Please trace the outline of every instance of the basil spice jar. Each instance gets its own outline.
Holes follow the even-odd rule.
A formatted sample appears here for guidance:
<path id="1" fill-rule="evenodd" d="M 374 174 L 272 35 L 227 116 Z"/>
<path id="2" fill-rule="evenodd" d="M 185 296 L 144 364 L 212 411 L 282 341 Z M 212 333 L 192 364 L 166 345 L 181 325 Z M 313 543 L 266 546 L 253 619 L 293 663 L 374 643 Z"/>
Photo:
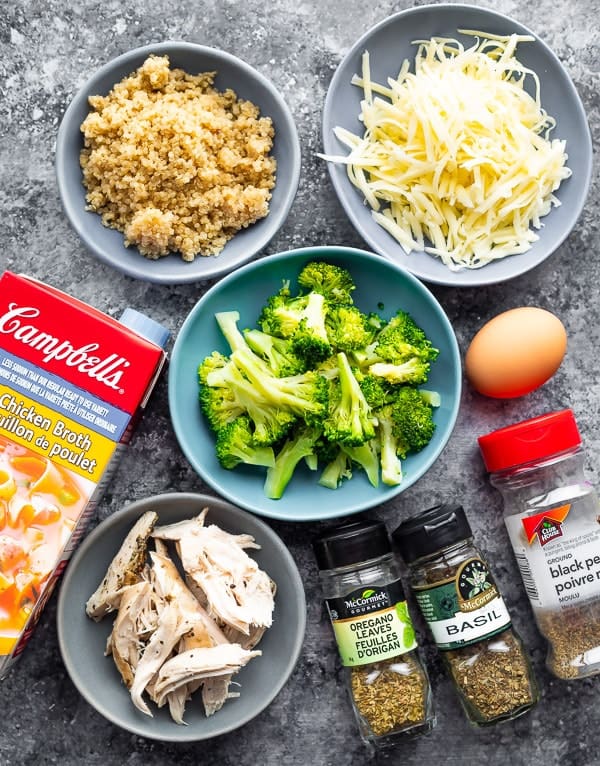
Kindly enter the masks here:
<path id="1" fill-rule="evenodd" d="M 484 558 L 474 543 L 470 525 L 461 506 L 448 504 L 436 506 L 401 524 L 391 535 L 409 568 L 412 589 L 467 715 L 472 723 L 482 726 L 514 718 L 524 713 L 537 703 L 538 692 L 529 661 L 520 638 L 513 628 L 507 608 Z"/>
<path id="2" fill-rule="evenodd" d="M 329 531 L 314 542 L 314 550 L 319 568 L 320 582 L 345 673 L 345 679 L 361 736 L 366 743 L 379 747 L 390 746 L 407 737 L 427 732 L 435 725 L 429 679 L 420 659 L 415 635 L 400 578 L 399 564 L 394 555 L 387 529 L 382 522 L 370 520 L 346 524 Z"/>

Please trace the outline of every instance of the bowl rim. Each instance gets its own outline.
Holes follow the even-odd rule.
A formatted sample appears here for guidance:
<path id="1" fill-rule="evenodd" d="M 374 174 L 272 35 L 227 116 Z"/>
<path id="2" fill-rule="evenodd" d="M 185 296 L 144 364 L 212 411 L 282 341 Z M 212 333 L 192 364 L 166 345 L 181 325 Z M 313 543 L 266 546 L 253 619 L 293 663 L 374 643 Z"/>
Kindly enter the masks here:
<path id="1" fill-rule="evenodd" d="M 527 261 L 522 267 L 507 275 L 485 277 L 485 266 L 476 270 L 447 271 L 448 277 L 442 276 L 438 277 L 427 274 L 425 269 L 402 264 L 411 274 L 428 283 L 451 287 L 475 288 L 502 283 L 523 275 L 539 265 L 556 252 L 572 232 L 584 208 L 591 185 L 593 160 L 593 148 L 591 131 L 583 103 L 568 71 L 552 48 L 535 32 L 509 15 L 493 9 L 468 3 L 457 3 L 441 2 L 411 7 L 394 13 L 382 19 L 361 35 L 339 61 L 327 90 L 323 107 L 321 126 L 321 137 L 325 154 L 331 137 L 326 124 L 332 111 L 332 104 L 345 64 L 365 47 L 368 40 L 382 29 L 414 15 L 418 16 L 426 12 L 446 12 L 457 13 L 475 11 L 492 19 L 499 19 L 520 28 L 517 33 L 531 35 L 535 44 L 539 45 L 563 74 L 565 83 L 571 94 L 573 106 L 584 129 L 586 154 L 589 158 L 578 196 L 577 205 L 573 208 L 563 232 L 551 250 L 535 259 Z M 366 227 L 354 215 L 346 194 L 348 181 L 335 172 L 334 163 L 327 162 L 327 169 L 338 199 L 352 225 L 365 242 L 384 258 L 393 261 L 393 254 L 380 244 L 376 236 L 370 234 Z M 481 276 L 477 281 L 465 279 L 459 275 L 474 272 Z M 424 253 L 414 251 L 410 256 L 420 256 Z M 391 246 L 402 248 L 394 239 Z M 352 187 L 349 191 L 359 192 Z"/>
<path id="2" fill-rule="evenodd" d="M 127 504 L 103 520 L 87 534 L 67 564 L 62 580 L 59 584 L 56 622 L 59 650 L 69 677 L 79 693 L 94 709 L 119 728 L 149 739 L 168 742 L 190 742 L 207 740 L 238 729 L 260 714 L 271 704 L 288 681 L 298 662 L 303 646 L 307 623 L 306 608 L 306 596 L 303 581 L 293 556 L 279 535 L 265 521 L 222 498 L 194 492 L 165 492 L 138 499 Z M 189 727 L 181 726 L 174 730 L 173 736 L 163 734 L 154 736 L 141 726 L 125 722 L 97 700 L 86 684 L 82 682 L 78 672 L 72 660 L 65 628 L 66 601 L 71 582 L 75 578 L 78 566 L 93 549 L 95 542 L 127 517 L 148 510 L 148 504 L 156 504 L 160 516 L 160 508 L 181 500 L 188 500 L 199 505 L 207 505 L 216 504 L 225 512 L 242 521 L 250 516 L 252 521 L 279 551 L 292 581 L 293 589 L 302 608 L 298 609 L 298 624 L 295 630 L 293 647 L 283 671 L 262 703 L 234 724 L 222 727 L 206 736 L 185 735 Z M 115 542 L 115 554 L 120 543 Z"/>
<path id="3" fill-rule="evenodd" d="M 241 58 L 220 48 L 184 41 L 168 40 L 136 47 L 114 57 L 97 68 L 74 93 L 61 119 L 56 138 L 54 169 L 59 195 L 67 218 L 85 248 L 103 263 L 130 277 L 157 284 L 185 284 L 205 281 L 217 278 L 234 270 L 262 251 L 284 224 L 297 194 L 301 170 L 301 149 L 297 126 L 290 108 L 283 96 L 271 80 Z M 256 223 L 264 222 L 264 232 L 255 245 L 246 249 L 243 255 L 231 266 L 217 256 L 196 256 L 203 263 L 210 259 L 212 269 L 199 275 L 193 271 L 194 262 L 189 263 L 191 273 L 173 274 L 152 273 L 152 259 L 122 262 L 86 234 L 81 222 L 81 215 L 90 213 L 77 205 L 72 194 L 67 192 L 66 171 L 69 161 L 68 135 L 72 127 L 73 115 L 83 102 L 93 93 L 96 84 L 116 67 L 151 53 L 166 54 L 173 50 L 200 54 L 212 57 L 217 61 L 225 61 L 241 70 L 269 93 L 282 112 L 283 125 L 278 132 L 288 134 L 291 147 L 288 153 L 291 167 L 290 177 L 283 188 L 280 207 L 276 215 L 270 210 L 268 215 Z M 277 187 L 278 181 L 277 176 L 273 193 Z M 102 226 L 100 216 L 96 213 Z"/>
<path id="4" fill-rule="evenodd" d="M 414 275 L 390 259 L 384 259 L 378 254 L 354 247 L 331 245 L 314 245 L 279 252 L 251 262 L 224 277 L 203 294 L 189 312 L 178 332 L 171 352 L 168 374 L 168 399 L 171 423 L 178 443 L 184 455 L 196 473 L 214 490 L 228 501 L 258 515 L 280 521 L 310 523 L 344 517 L 356 513 L 369 510 L 391 500 L 422 478 L 433 465 L 447 444 L 453 432 L 459 412 L 462 390 L 462 366 L 459 346 L 453 327 L 442 305 L 428 287 Z M 431 453 L 419 475 L 407 477 L 396 487 L 380 487 L 381 496 L 375 496 L 367 501 L 353 503 L 343 510 L 336 509 L 323 511 L 318 518 L 308 518 L 303 514 L 286 512 L 277 508 L 246 500 L 243 496 L 233 495 L 207 470 L 196 456 L 186 433 L 183 421 L 180 422 L 177 405 L 179 398 L 176 394 L 174 383 L 177 368 L 173 362 L 178 356 L 186 334 L 195 323 L 197 315 L 202 313 L 205 305 L 223 287 L 238 279 L 243 279 L 248 272 L 259 268 L 268 269 L 271 263 L 288 259 L 308 256 L 326 260 L 328 254 L 339 257 L 349 254 L 353 257 L 365 258 L 399 273 L 400 278 L 405 280 L 429 303 L 436 308 L 436 313 L 450 340 L 450 351 L 454 373 L 453 384 L 457 393 L 450 410 L 444 437 Z"/>

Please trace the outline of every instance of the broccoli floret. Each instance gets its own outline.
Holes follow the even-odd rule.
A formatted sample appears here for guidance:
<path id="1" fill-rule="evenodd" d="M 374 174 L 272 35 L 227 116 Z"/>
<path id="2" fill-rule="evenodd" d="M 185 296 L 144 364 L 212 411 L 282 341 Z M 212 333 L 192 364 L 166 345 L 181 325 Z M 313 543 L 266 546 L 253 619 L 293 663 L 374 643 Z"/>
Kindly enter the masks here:
<path id="1" fill-rule="evenodd" d="M 376 440 L 372 439 L 358 446 L 342 445 L 343 451 L 349 456 L 353 463 L 360 465 L 366 473 L 370 482 L 374 487 L 378 487 L 379 483 L 379 459 L 376 447 Z"/>
<path id="2" fill-rule="evenodd" d="M 371 365 L 376 363 L 380 363 L 384 361 L 376 352 L 377 341 L 374 341 L 362 348 L 354 349 L 349 353 L 349 356 L 355 366 L 363 372 L 368 372 Z"/>
<path id="3" fill-rule="evenodd" d="M 434 361 L 437 357 L 439 352 L 427 338 L 423 330 L 416 325 L 409 313 L 399 310 L 388 322 L 383 325 L 370 343 L 361 348 L 354 349 L 352 355 L 357 365 L 363 370 L 372 370 L 373 365 L 382 363 L 396 365 L 401 365 L 415 359 L 428 363 Z M 402 380 L 394 380 L 390 377 L 391 382 L 405 382 Z M 409 382 L 423 382 L 414 380 Z M 429 366 L 426 372 L 428 374 Z"/>
<path id="4" fill-rule="evenodd" d="M 349 352 L 356 349 L 361 349 L 372 342 L 374 333 L 372 328 L 368 325 L 367 318 L 359 309 L 351 305 L 330 304 L 326 315 L 325 324 L 331 346 L 341 351 Z"/>
<path id="5" fill-rule="evenodd" d="M 337 357 L 337 352 L 319 363 L 319 365 L 314 370 L 330 381 L 339 379 L 339 369 Z"/>
<path id="6" fill-rule="evenodd" d="M 251 351 L 238 350 L 231 355 L 231 359 L 248 380 L 252 387 L 275 409 L 286 409 L 296 415 L 303 418 L 307 424 L 311 425 L 319 423 L 327 413 L 329 385 L 325 379 L 317 373 L 311 370 L 303 374 L 278 378 L 269 369 L 267 365 L 263 362 Z"/>
<path id="7" fill-rule="evenodd" d="M 417 357 L 414 357 L 405 362 L 398 364 L 383 362 L 373 364 L 369 366 L 370 373 L 387 381 L 392 384 L 410 384 L 417 385 L 425 382 L 428 376 L 430 367 L 429 363 Z"/>
<path id="8" fill-rule="evenodd" d="M 250 404 L 247 408 L 247 412 L 253 423 L 254 427 L 254 441 L 257 445 L 268 446 L 275 444 L 288 434 L 290 430 L 297 422 L 297 418 L 291 413 L 283 409 L 274 409 L 268 402 L 261 405 L 255 404 Z"/>
<path id="9" fill-rule="evenodd" d="M 329 340 L 324 341 L 320 334 L 315 334 L 314 329 L 308 326 L 307 321 L 303 320 L 298 329 L 292 338 L 292 347 L 295 353 L 303 359 L 307 368 L 313 368 L 330 355 L 332 350 Z"/>
<path id="10" fill-rule="evenodd" d="M 388 390 L 389 386 L 385 380 L 370 373 L 364 373 L 357 369 L 355 376 L 358 382 L 368 404 L 374 410 L 384 406 L 388 400 L 389 396 Z"/>
<path id="11" fill-rule="evenodd" d="M 330 489 L 337 489 L 344 479 L 350 479 L 352 476 L 352 461 L 345 451 L 337 447 L 337 455 L 327 463 L 320 476 L 318 483 L 323 486 Z"/>
<path id="12" fill-rule="evenodd" d="M 314 292 L 298 297 L 290 297 L 280 292 L 271 298 L 262 311 L 259 320 L 262 331 L 270 335 L 291 339 L 294 352 L 302 357 L 312 366 L 331 354 L 331 349 L 325 325 L 326 307 L 324 296 Z"/>
<path id="13" fill-rule="evenodd" d="M 402 331 L 405 341 L 413 346 L 420 347 L 429 343 L 425 333 L 415 322 L 411 315 L 407 312 L 403 310 L 398 310 L 395 315 L 391 317 L 382 329 L 382 333 L 388 330 L 397 329 Z"/>
<path id="14" fill-rule="evenodd" d="M 320 429 L 304 427 L 298 430 L 286 440 L 283 446 L 275 457 L 274 465 L 268 468 L 264 488 L 266 496 L 271 499 L 280 499 L 284 492 L 299 462 L 314 453 L 315 444 L 320 436 Z"/>
<path id="15" fill-rule="evenodd" d="M 393 433 L 400 443 L 405 444 L 408 450 L 416 452 L 422 449 L 431 441 L 435 428 L 435 424 L 433 420 L 433 409 L 422 395 L 419 390 L 408 386 L 402 386 L 397 392 L 392 406 Z"/>
<path id="16" fill-rule="evenodd" d="M 249 347 L 266 361 L 274 374 L 278 377 L 300 374 L 307 370 L 306 361 L 295 352 L 289 339 L 279 338 L 256 329 L 244 330 L 244 336 Z"/>
<path id="17" fill-rule="evenodd" d="M 266 306 L 262 309 L 259 319 L 259 323 L 262 331 L 280 338 L 294 338 L 299 332 L 301 336 L 311 336 L 315 345 L 320 345 L 327 349 L 326 355 L 331 353 L 325 325 L 325 315 L 327 309 L 324 296 L 314 292 L 294 297 L 280 292 L 270 298 Z"/>
<path id="18" fill-rule="evenodd" d="M 297 420 L 296 415 L 285 408 L 274 405 L 264 397 L 240 371 L 231 360 L 223 371 L 219 371 L 224 390 L 228 391 L 236 403 L 250 418 L 254 427 L 254 440 L 257 445 L 266 446 L 272 445 L 286 436 L 292 426 Z M 249 357 L 254 357 L 253 353 L 248 351 Z"/>
<path id="19" fill-rule="evenodd" d="M 356 286 L 349 271 L 342 267 L 326 262 L 314 261 L 309 263 L 303 268 L 298 277 L 298 284 L 305 289 L 319 293 L 335 303 L 352 303 L 351 295 Z"/>
<path id="20" fill-rule="evenodd" d="M 435 428 L 432 415 L 432 408 L 429 402 L 431 391 L 424 394 L 416 388 L 401 385 L 390 392 L 391 402 L 376 411 L 382 481 L 389 485 L 397 485 L 401 483 L 403 475 L 401 461 L 412 451 L 418 451 L 429 443 Z"/>
<path id="21" fill-rule="evenodd" d="M 290 430 L 297 422 L 297 417 L 285 409 L 279 408 L 275 409 L 271 404 L 264 401 L 260 404 L 253 402 L 249 402 L 246 410 L 254 425 L 254 441 L 257 445 L 268 446 L 275 444 L 288 434 Z"/>
<path id="22" fill-rule="evenodd" d="M 199 384 L 206 385 L 208 377 L 216 371 L 221 371 L 225 368 L 229 361 L 227 357 L 217 351 L 213 351 L 212 354 L 204 358 L 198 369 Z"/>
<path id="23" fill-rule="evenodd" d="M 232 469 L 241 463 L 269 467 L 275 465 L 275 456 L 272 447 L 259 446 L 254 443 L 250 420 L 247 416 L 242 415 L 229 423 L 218 431 L 216 443 L 216 455 L 222 467 L 226 469 Z"/>
<path id="24" fill-rule="evenodd" d="M 337 355 L 339 372 L 339 379 L 330 383 L 332 396 L 328 415 L 324 422 L 324 433 L 328 440 L 348 445 L 360 445 L 374 437 L 375 433 L 374 422 L 371 409 L 353 373 L 345 353 L 341 352 Z"/>
<path id="25" fill-rule="evenodd" d="M 338 443 L 329 441 L 322 432 L 315 445 L 315 453 L 320 464 L 327 464 L 335 459 L 338 455 L 340 450 L 340 446 Z"/>
<path id="26" fill-rule="evenodd" d="M 439 353 L 438 349 L 434 348 L 422 329 L 418 327 L 410 315 L 404 311 L 398 311 L 381 330 L 377 336 L 374 351 L 384 361 L 398 364 L 406 361 L 415 356 L 426 361 L 434 361 Z"/>
<path id="27" fill-rule="evenodd" d="M 202 411 L 207 419 L 210 426 L 214 431 L 218 431 L 233 420 L 244 413 L 244 408 L 241 403 L 237 400 L 233 392 L 228 387 L 213 387 L 206 385 L 201 385 L 199 395 L 200 406 Z"/>

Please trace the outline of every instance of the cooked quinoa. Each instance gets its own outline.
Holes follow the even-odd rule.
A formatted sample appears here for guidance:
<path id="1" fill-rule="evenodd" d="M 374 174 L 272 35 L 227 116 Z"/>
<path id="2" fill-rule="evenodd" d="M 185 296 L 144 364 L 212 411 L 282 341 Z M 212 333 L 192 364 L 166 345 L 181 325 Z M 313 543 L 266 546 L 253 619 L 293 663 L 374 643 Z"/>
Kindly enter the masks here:
<path id="1" fill-rule="evenodd" d="M 215 71 L 191 76 L 180 69 L 170 69 L 168 57 L 151 55 L 137 71 L 116 85 L 106 97 L 93 96 L 88 99 L 92 110 L 81 125 L 85 145 L 80 157 L 88 209 L 101 214 L 104 225 L 124 232 L 126 246 L 136 245 L 144 256 L 155 259 L 172 252 L 179 252 L 185 261 L 191 261 L 198 255 L 217 255 L 235 233 L 267 215 L 268 205 L 275 182 L 276 160 L 270 155 L 274 133 L 271 118 L 261 116 L 258 107 L 249 101 L 239 100 L 232 89 L 220 92 L 213 87 Z"/>

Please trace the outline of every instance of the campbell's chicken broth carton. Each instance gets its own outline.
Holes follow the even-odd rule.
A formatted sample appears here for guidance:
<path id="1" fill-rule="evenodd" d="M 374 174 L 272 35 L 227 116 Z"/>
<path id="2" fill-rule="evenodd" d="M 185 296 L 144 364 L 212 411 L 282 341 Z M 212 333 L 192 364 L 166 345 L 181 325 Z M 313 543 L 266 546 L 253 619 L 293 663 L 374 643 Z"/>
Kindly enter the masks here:
<path id="1" fill-rule="evenodd" d="M 43 283 L 6 271 L 0 278 L 0 676 L 4 675 L 27 643 L 41 611 L 86 526 L 145 405 L 163 365 L 168 330 L 137 312 L 127 309 L 120 322 Z M 138 332 L 125 324 L 140 328 Z"/>

